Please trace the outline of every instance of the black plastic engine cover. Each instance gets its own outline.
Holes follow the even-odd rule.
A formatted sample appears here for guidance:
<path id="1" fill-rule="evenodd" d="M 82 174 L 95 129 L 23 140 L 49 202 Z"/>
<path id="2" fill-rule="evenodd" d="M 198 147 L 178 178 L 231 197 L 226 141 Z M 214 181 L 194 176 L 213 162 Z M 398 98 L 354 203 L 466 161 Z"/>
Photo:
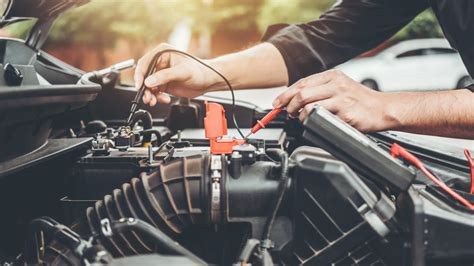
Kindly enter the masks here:
<path id="1" fill-rule="evenodd" d="M 303 147 L 296 150 L 291 158 L 296 165 L 293 176 L 296 180 L 294 215 L 294 228 L 295 232 L 292 256 L 289 264 L 328 265 L 371 265 L 384 264 L 380 255 L 374 250 L 373 245 L 380 245 L 380 240 L 388 236 L 391 230 L 391 221 L 394 216 L 395 210 L 394 204 L 382 193 L 375 194 L 347 165 L 334 159 L 331 155 L 318 148 Z"/>

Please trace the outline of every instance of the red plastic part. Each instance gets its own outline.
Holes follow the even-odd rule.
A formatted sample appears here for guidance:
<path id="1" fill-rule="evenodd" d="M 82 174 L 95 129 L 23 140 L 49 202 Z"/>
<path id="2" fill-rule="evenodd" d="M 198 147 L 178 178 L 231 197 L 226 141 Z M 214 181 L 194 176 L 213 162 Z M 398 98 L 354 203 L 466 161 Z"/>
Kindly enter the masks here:
<path id="1" fill-rule="evenodd" d="M 210 143 L 210 150 L 211 154 L 229 154 L 233 152 L 233 147 L 237 145 L 246 143 L 246 141 L 242 139 L 228 138 L 223 138 L 228 134 L 227 121 L 225 115 L 225 111 L 222 105 L 215 103 L 211 103 L 205 102 L 206 108 L 206 117 L 204 118 L 205 136 L 209 139 Z"/>
<path id="2" fill-rule="evenodd" d="M 470 169 L 470 176 L 471 180 L 470 189 L 470 194 L 474 194 L 474 162 L 468 149 L 466 149 L 465 148 L 464 153 L 468 161 Z"/>
<path id="3" fill-rule="evenodd" d="M 205 102 L 206 108 L 206 116 L 204 119 L 205 134 L 206 138 L 210 139 L 214 139 L 223 137 L 223 136 L 227 135 L 228 131 L 227 126 L 227 121 L 225 117 L 225 111 L 222 105 L 215 103 L 211 103 Z"/>
<path id="4" fill-rule="evenodd" d="M 251 130 L 252 134 L 254 134 L 261 129 L 267 127 L 265 126 L 274 119 L 282 110 L 282 108 L 276 108 L 274 109 L 262 118 L 262 120 L 257 120 L 257 122 L 253 128 Z"/>

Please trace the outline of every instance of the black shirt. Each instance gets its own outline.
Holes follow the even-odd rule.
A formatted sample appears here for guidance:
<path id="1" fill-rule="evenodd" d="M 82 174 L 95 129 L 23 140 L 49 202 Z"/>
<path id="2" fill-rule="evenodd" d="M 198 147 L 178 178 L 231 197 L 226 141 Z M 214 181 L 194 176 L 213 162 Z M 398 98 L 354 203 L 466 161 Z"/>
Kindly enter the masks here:
<path id="1" fill-rule="evenodd" d="M 308 23 L 295 25 L 276 25 L 269 27 L 263 39 L 275 45 L 282 55 L 287 66 L 290 84 L 306 76 L 329 69 L 373 48 L 393 35 L 424 10 L 431 7 L 436 15 L 445 35 L 452 47 L 458 50 L 468 71 L 472 77 L 474 73 L 474 0 L 341 0 L 317 20 Z"/>

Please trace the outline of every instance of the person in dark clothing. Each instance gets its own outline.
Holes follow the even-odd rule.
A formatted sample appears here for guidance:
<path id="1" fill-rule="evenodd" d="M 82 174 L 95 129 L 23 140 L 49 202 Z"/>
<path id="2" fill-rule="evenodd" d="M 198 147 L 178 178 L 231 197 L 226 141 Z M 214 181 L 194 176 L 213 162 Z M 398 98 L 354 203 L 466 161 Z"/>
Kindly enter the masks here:
<path id="1" fill-rule="evenodd" d="M 285 106 L 290 116 L 304 120 L 315 104 L 323 106 L 362 132 L 371 132 L 389 130 L 395 130 L 434 135 L 465 138 L 474 138 L 474 95 L 469 88 L 457 90 L 430 92 L 380 92 L 374 91 L 354 81 L 340 71 L 330 69 L 375 47 L 392 36 L 420 13 L 430 7 L 435 13 L 446 37 L 454 49 L 458 50 L 470 75 L 474 75 L 474 1 L 470 0 L 343 0 L 338 2 L 317 20 L 308 23 L 296 25 L 276 25 L 269 27 L 261 43 L 252 48 L 206 61 L 225 75 L 236 89 L 242 89 L 283 86 L 290 86 L 287 90 L 277 97 L 273 103 L 276 108 Z M 160 62 L 159 70 L 144 81 L 144 75 L 151 58 L 159 51 L 170 47 L 162 43 L 139 60 L 135 74 L 136 88 L 143 83 L 149 88 L 142 99 L 147 104 L 154 105 L 158 102 L 165 103 L 170 101 L 169 94 L 177 96 L 194 97 L 210 91 L 221 90 L 227 88 L 219 76 L 194 61 L 176 54 L 165 54 Z"/>

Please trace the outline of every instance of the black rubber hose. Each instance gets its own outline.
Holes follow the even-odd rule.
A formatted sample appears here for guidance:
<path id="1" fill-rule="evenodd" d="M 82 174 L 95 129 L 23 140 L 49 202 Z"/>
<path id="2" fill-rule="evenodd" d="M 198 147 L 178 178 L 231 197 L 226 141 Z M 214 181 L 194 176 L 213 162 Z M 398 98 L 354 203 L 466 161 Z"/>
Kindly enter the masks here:
<path id="1" fill-rule="evenodd" d="M 207 264 L 197 256 L 182 246 L 167 235 L 157 228 L 145 222 L 138 219 L 130 218 L 124 218 L 115 221 L 111 221 L 111 230 L 119 233 L 130 230 L 140 232 L 149 237 L 155 242 L 169 252 L 188 257 L 197 263 L 201 265 Z"/>
<path id="2" fill-rule="evenodd" d="M 148 111 L 140 109 L 135 112 L 131 118 L 130 124 L 129 124 L 132 129 L 138 121 L 142 121 L 144 131 L 147 130 L 151 130 L 152 128 L 153 123 L 151 114 Z M 150 142 L 151 140 L 151 134 L 143 134 L 143 142 Z"/>
<path id="3" fill-rule="evenodd" d="M 154 135 L 158 138 L 157 139 L 158 143 L 161 144 L 163 143 L 163 140 L 161 135 L 159 131 L 155 129 L 146 129 L 142 131 L 139 133 L 143 136 L 144 142 L 147 139 L 149 139 L 150 142 L 153 134 Z"/>
<path id="4" fill-rule="evenodd" d="M 159 167 L 156 171 L 141 174 L 140 178 L 133 178 L 130 183 L 123 184 L 120 189 L 116 190 L 113 197 L 104 196 L 104 201 L 98 201 L 94 207 L 89 207 L 86 212 L 86 217 L 90 233 L 95 234 L 101 226 L 100 222 L 104 219 L 115 220 L 122 218 L 131 217 L 142 220 L 158 228 L 165 233 L 171 236 L 178 235 L 188 226 L 194 224 L 209 224 L 209 194 L 208 190 L 209 178 L 208 174 L 209 168 L 209 156 L 196 155 L 171 161 Z M 144 250 L 148 249 L 142 243 L 151 243 L 150 238 L 136 231 L 133 241 L 128 241 L 131 246 L 124 242 L 120 233 L 109 238 L 100 237 L 97 241 L 116 257 L 122 257 L 127 255 L 127 249 L 131 247 L 137 250 Z M 108 205 L 110 209 L 122 211 L 118 214 L 112 215 L 106 209 Z M 166 146 L 166 141 L 160 147 Z"/>

